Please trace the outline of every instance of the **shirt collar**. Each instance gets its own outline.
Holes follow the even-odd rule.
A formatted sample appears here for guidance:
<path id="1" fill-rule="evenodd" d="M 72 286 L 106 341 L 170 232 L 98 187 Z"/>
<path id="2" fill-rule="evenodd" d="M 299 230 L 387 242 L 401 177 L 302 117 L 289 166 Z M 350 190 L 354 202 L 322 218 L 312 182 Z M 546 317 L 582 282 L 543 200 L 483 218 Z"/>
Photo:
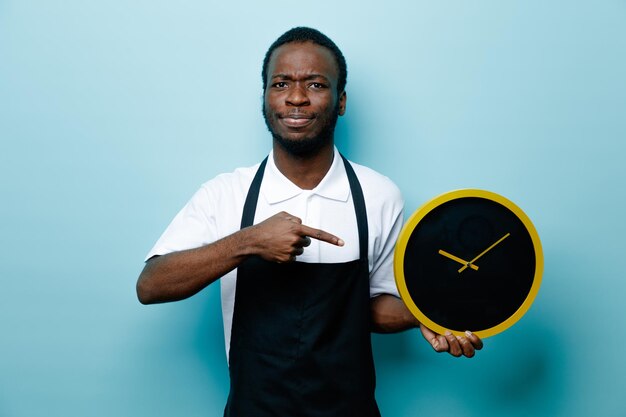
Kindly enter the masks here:
<path id="1" fill-rule="evenodd" d="M 279 203 L 295 197 L 305 192 L 312 194 L 316 194 L 322 197 L 339 201 L 347 201 L 350 194 L 350 186 L 342 159 L 338 151 L 335 146 L 333 162 L 329 170 L 317 187 L 310 191 L 302 189 L 293 183 L 279 171 L 274 162 L 273 155 L 273 150 L 269 155 L 262 183 L 260 188 L 260 192 L 269 204 Z"/>

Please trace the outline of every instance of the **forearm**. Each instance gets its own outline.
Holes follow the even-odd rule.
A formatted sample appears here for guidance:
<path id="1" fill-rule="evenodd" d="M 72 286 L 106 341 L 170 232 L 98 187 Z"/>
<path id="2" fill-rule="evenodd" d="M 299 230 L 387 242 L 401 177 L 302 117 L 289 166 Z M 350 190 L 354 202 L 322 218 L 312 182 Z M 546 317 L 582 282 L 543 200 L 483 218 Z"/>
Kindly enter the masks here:
<path id="1" fill-rule="evenodd" d="M 302 225 L 300 219 L 285 212 L 280 212 L 256 225 L 247 227 L 211 244 L 199 248 L 172 253 L 151 259 L 146 264 L 137 282 L 137 294 L 140 302 L 147 304 L 180 300 L 193 295 L 238 266 L 250 256 L 257 255 L 267 261 L 281 263 L 294 261 L 297 256 L 303 254 L 303 248 L 311 243 L 309 236 L 341 247 L 345 243 L 336 236 L 321 230 Z"/>
<path id="2" fill-rule="evenodd" d="M 238 266 L 252 253 L 250 242 L 251 233 L 248 229 L 244 229 L 211 244 L 197 248 L 172 253 L 150 259 L 146 264 L 137 281 L 137 295 L 141 303 L 150 304 L 181 300 L 190 297 Z"/>
<path id="3" fill-rule="evenodd" d="M 402 331 L 419 326 L 419 322 L 411 313 L 402 301 L 402 300 L 392 295 L 387 294 L 383 294 L 371 299 L 370 306 L 371 304 L 372 331 L 379 333 L 392 333 Z"/>

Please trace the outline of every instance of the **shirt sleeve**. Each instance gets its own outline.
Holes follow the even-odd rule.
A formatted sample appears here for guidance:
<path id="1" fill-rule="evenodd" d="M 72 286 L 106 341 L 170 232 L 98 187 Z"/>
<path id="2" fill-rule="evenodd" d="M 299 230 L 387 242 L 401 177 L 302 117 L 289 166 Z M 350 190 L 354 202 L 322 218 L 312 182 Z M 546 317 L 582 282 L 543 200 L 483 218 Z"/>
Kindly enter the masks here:
<path id="1" fill-rule="evenodd" d="M 385 192 L 378 194 L 384 196 L 381 200 L 382 207 L 380 211 L 380 216 L 377 234 L 374 238 L 373 256 L 370 274 L 370 296 L 375 297 L 381 294 L 390 294 L 399 297 L 399 293 L 395 282 L 394 273 L 394 255 L 395 245 L 403 225 L 403 215 L 404 201 L 399 189 L 389 179 L 389 183 L 385 188 Z"/>
<path id="2" fill-rule="evenodd" d="M 183 208 L 177 214 L 167 228 L 147 255 L 146 260 L 158 255 L 164 255 L 173 252 L 195 248 L 214 242 L 216 240 L 217 232 L 213 206 L 209 190 L 205 184 L 197 191 Z"/>

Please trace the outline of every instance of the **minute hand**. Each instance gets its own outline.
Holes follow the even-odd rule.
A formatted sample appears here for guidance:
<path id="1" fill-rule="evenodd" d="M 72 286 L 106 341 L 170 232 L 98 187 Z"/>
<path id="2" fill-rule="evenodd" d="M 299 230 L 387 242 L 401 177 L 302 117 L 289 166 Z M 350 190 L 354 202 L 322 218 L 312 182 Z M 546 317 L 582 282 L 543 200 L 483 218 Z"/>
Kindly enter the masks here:
<path id="1" fill-rule="evenodd" d="M 457 271 L 460 273 L 465 270 L 468 266 L 469 265 L 471 265 L 477 260 L 484 255 L 509 236 L 511 236 L 509 232 L 502 237 L 486 249 L 481 253 L 471 260 L 468 265 L 465 265 Z"/>

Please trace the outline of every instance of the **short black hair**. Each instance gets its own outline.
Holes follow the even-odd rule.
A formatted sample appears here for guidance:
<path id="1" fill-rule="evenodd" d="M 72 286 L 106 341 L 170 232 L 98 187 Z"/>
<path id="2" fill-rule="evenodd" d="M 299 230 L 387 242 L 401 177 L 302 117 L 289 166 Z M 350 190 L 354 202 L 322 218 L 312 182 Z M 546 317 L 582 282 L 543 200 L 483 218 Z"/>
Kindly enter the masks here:
<path id="1" fill-rule="evenodd" d="M 321 32 L 315 29 L 307 27 L 296 27 L 287 31 L 272 43 L 265 55 L 262 70 L 262 79 L 263 91 L 265 92 L 267 85 L 267 69 L 272 54 L 275 49 L 285 44 L 294 42 L 298 43 L 311 42 L 326 48 L 330 50 L 334 56 L 339 70 L 337 90 L 339 94 L 344 91 L 347 80 L 347 66 L 346 61 L 341 51 L 333 41 Z"/>

